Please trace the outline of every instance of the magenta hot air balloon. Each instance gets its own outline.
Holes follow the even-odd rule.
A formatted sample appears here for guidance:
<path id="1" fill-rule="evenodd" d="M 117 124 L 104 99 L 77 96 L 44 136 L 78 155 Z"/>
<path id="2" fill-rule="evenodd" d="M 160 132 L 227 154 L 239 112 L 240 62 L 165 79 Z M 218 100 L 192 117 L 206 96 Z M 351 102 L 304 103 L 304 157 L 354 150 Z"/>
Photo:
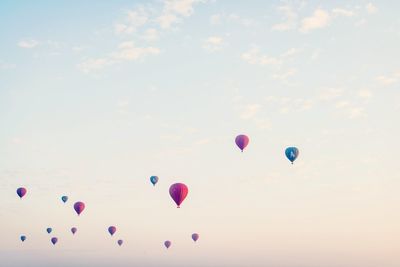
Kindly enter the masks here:
<path id="1" fill-rule="evenodd" d="M 27 189 L 23 187 L 21 187 L 16 190 L 17 194 L 21 199 L 26 195 L 27 191 Z"/>
<path id="2" fill-rule="evenodd" d="M 243 151 L 247 146 L 249 142 L 249 137 L 245 135 L 241 134 L 243 135 L 239 135 L 235 138 L 235 142 L 238 147 L 239 147 L 242 152 L 243 152 Z"/>
<path id="3" fill-rule="evenodd" d="M 53 237 L 52 239 L 51 237 L 51 243 L 54 245 L 58 242 L 58 238 L 57 237 Z"/>
<path id="4" fill-rule="evenodd" d="M 188 188 L 185 184 L 181 183 L 176 183 L 171 185 L 169 191 L 170 195 L 177 205 L 177 208 L 180 208 L 181 203 L 183 202 L 186 197 L 188 193 Z"/>
<path id="5" fill-rule="evenodd" d="M 74 208 L 76 212 L 78 215 L 79 216 L 85 208 L 85 204 L 82 202 L 77 202 L 74 204 Z"/>
<path id="6" fill-rule="evenodd" d="M 193 241 L 196 242 L 199 238 L 199 234 L 195 233 L 193 233 L 192 236 Z"/>
<path id="7" fill-rule="evenodd" d="M 165 247 L 166 247 L 168 250 L 171 245 L 171 241 L 168 240 L 164 242 Z"/>
<path id="8" fill-rule="evenodd" d="M 71 231 L 73 235 L 77 232 L 77 228 L 75 227 L 73 227 L 72 226 Z"/>
<path id="9" fill-rule="evenodd" d="M 123 243 L 123 239 L 122 241 L 121 239 L 117 241 L 117 242 L 120 247 Z"/>
<path id="10" fill-rule="evenodd" d="M 108 233 L 109 232 L 111 236 L 113 236 L 117 230 L 118 229 L 114 226 L 110 226 L 108 229 Z"/>

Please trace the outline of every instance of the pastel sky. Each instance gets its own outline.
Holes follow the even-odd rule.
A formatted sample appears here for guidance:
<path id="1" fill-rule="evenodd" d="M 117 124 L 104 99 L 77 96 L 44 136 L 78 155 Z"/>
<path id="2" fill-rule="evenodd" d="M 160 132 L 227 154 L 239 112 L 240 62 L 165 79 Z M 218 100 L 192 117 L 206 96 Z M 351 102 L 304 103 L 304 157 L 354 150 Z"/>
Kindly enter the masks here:
<path id="1" fill-rule="evenodd" d="M 396 1 L 235 1 L 231 0 L 79 1 L 24 1 L 2 0 L 0 4 L 0 267 L 16 267 L 155 266 L 203 267 L 400 267 L 400 166 L 398 157 L 400 152 L 400 3 Z M 173 182 L 185 182 L 189 188 L 189 196 L 178 210 L 167 192 Z M 234 144 L 234 137 L 242 132 L 250 136 L 250 144 L 243 154 Z M 300 156 L 292 166 L 284 155 L 284 148 L 295 145 L 300 149 Z M 71 206 L 77 200 L 85 201 L 87 208 L 79 218 Z M 28 195 L 21 201 L 14 191 L 22 185 L 28 189 Z M 110 237 L 106 230 L 111 224 L 119 227 L 116 236 Z M 148 182 L 151 175 L 158 175 L 161 179 L 155 188 Z M 201 235 L 196 245 L 190 237 L 194 231 Z M 162 245 L 167 238 L 173 242 L 168 252 Z M 51 235 L 59 238 L 57 246 L 50 245 Z M 64 205 L 59 198 L 67 194 L 70 200 Z M 79 229 L 74 237 L 69 231 L 73 225 Z M 24 244 L 18 239 L 22 233 L 28 237 Z M 126 241 L 121 248 L 115 242 L 120 238 Z M 46 227 L 54 227 L 52 235 L 46 234 Z"/>

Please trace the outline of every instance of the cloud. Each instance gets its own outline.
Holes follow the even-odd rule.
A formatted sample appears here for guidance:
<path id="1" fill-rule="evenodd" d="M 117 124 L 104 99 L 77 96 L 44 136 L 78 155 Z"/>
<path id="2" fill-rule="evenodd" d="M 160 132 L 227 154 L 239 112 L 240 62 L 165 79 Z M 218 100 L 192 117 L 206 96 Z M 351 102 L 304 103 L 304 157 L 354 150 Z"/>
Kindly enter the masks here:
<path id="1" fill-rule="evenodd" d="M 300 32 L 305 33 L 307 33 L 313 30 L 323 28 L 329 25 L 331 18 L 331 17 L 328 12 L 322 9 L 318 9 L 316 10 L 315 10 L 312 16 L 304 18 L 301 23 Z"/>
<path id="2" fill-rule="evenodd" d="M 213 52 L 221 49 L 224 43 L 224 41 L 222 37 L 216 36 L 211 36 L 206 39 L 203 44 L 203 48 L 208 51 Z"/>
<path id="3" fill-rule="evenodd" d="M 342 96 L 343 94 L 343 89 L 339 88 L 327 88 L 329 89 L 325 89 L 319 94 L 318 98 L 321 100 L 323 100 L 327 101 L 335 99 Z"/>
<path id="4" fill-rule="evenodd" d="M 163 10 L 161 15 L 156 18 L 156 20 L 159 24 L 161 28 L 166 29 L 171 28 L 175 24 L 181 22 L 181 17 L 188 17 L 192 15 L 194 11 L 194 5 L 203 1 L 197 0 L 163 0 L 164 5 Z"/>
<path id="5" fill-rule="evenodd" d="M 222 14 L 215 14 L 210 17 L 210 22 L 213 26 L 214 25 L 220 24 L 224 22 L 229 23 L 235 23 L 246 27 L 251 26 L 255 24 L 255 22 L 254 20 L 249 18 L 245 18 L 234 13 L 226 14 Z"/>
<path id="6" fill-rule="evenodd" d="M 142 37 L 142 39 L 146 40 L 147 41 L 154 41 L 158 39 L 159 37 L 159 33 L 157 29 L 151 28 L 149 29 L 147 29 Z"/>
<path id="7" fill-rule="evenodd" d="M 90 73 L 88 72 L 100 70 L 108 66 L 125 61 L 134 61 L 149 55 L 156 55 L 160 53 L 160 50 L 157 48 L 149 46 L 150 47 L 139 47 L 135 46 L 134 42 L 128 41 L 129 42 L 124 42 L 119 45 L 117 50 L 111 53 L 106 57 L 94 59 L 88 59 L 84 61 L 77 65 L 78 69 L 85 73 Z"/>
<path id="8" fill-rule="evenodd" d="M 339 16 L 352 17 L 356 14 L 353 11 L 340 8 L 335 8 L 332 10 L 332 14 L 335 16 Z"/>
<path id="9" fill-rule="evenodd" d="M 255 47 L 242 54 L 241 57 L 242 59 L 250 64 L 259 65 L 263 65 L 261 66 L 268 65 L 277 65 L 282 63 L 280 59 L 261 54 L 260 50 Z"/>
<path id="10" fill-rule="evenodd" d="M 368 3 L 365 8 L 366 8 L 368 14 L 372 14 L 376 13 L 378 9 L 377 8 L 376 6 L 371 3 Z"/>
<path id="11" fill-rule="evenodd" d="M 39 42 L 33 39 L 29 39 L 31 40 L 22 40 L 17 43 L 18 46 L 22 48 L 30 49 L 35 47 L 39 45 Z"/>
<path id="12" fill-rule="evenodd" d="M 261 107 L 261 105 L 257 104 L 251 104 L 244 106 L 239 118 L 247 120 L 248 119 L 253 119 L 259 111 Z"/>
<path id="13" fill-rule="evenodd" d="M 363 99 L 366 100 L 367 100 L 371 99 L 373 95 L 371 91 L 370 90 L 362 89 L 364 90 L 359 90 L 358 92 L 358 96 Z"/>
<path id="14" fill-rule="evenodd" d="M 170 28 L 173 24 L 178 22 L 180 21 L 176 15 L 172 14 L 163 14 L 157 18 L 157 20 L 159 23 L 161 28 L 166 29 Z"/>
<path id="15" fill-rule="evenodd" d="M 376 80 L 380 82 L 381 84 L 386 85 L 390 85 L 394 84 L 398 82 L 400 78 L 400 71 L 396 72 L 395 72 L 389 75 L 381 75 L 376 78 Z"/>
<path id="16" fill-rule="evenodd" d="M 283 12 L 284 20 L 284 21 L 280 23 L 272 25 L 272 30 L 277 31 L 285 31 L 290 30 L 296 28 L 297 24 L 297 18 L 298 16 L 294 11 L 292 7 L 288 5 L 283 5 L 285 6 L 279 6 L 278 9 L 282 14 Z"/>
<path id="17" fill-rule="evenodd" d="M 114 25 L 114 29 L 116 34 L 130 34 L 137 31 L 137 30 L 143 26 L 149 21 L 149 17 L 148 12 L 142 7 L 140 7 L 133 10 L 130 10 L 126 12 L 126 16 L 123 23 L 117 23 Z"/>

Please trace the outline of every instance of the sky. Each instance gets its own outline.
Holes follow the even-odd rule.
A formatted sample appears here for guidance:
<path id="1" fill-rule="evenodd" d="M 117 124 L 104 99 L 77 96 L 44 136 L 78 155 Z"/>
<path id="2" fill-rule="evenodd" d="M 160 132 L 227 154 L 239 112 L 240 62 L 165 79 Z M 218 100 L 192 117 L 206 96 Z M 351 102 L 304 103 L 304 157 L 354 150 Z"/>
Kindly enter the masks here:
<path id="1" fill-rule="evenodd" d="M 394 267 L 400 266 L 400 167 L 397 158 L 400 147 L 400 59 L 400 4 L 396 1 L 236 1 L 231 0 L 79 1 L 20 1 L 2 0 L 0 4 L 0 260 L 0 267 L 84 267 L 89 266 L 192 267 Z M 169 185 L 183 181 L 189 188 L 189 195 L 178 210 L 168 194 Z M 251 142 L 242 154 L 233 141 L 238 134 L 248 134 Z M 301 154 L 292 166 L 283 152 L 287 146 L 297 146 Z M 86 210 L 78 217 L 71 206 L 77 201 L 86 202 Z M 14 191 L 22 185 L 29 190 L 21 201 Z M 114 237 L 108 236 L 107 227 L 114 224 L 118 229 Z M 154 188 L 148 180 L 155 174 L 161 179 Z M 164 240 L 172 240 L 172 247 L 167 251 L 163 246 Z M 196 244 L 190 237 L 194 231 L 201 235 Z M 62 194 L 70 196 L 66 205 L 60 201 Z M 50 242 L 52 235 L 60 239 L 55 247 Z M 73 225 L 79 229 L 74 237 L 69 230 Z M 117 239 L 124 239 L 123 247 L 116 246 Z M 23 243 L 18 239 L 23 233 L 28 239 Z M 48 227 L 54 228 L 51 236 L 44 231 Z"/>

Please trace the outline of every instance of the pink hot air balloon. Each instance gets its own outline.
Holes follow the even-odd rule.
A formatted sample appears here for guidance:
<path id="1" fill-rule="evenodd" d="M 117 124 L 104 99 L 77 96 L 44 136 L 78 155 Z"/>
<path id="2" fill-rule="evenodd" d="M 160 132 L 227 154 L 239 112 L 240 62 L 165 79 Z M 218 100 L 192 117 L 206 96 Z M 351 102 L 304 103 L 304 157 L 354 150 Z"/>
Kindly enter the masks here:
<path id="1" fill-rule="evenodd" d="M 165 247 L 166 247 L 168 250 L 171 245 L 171 241 L 168 240 L 164 242 Z"/>
<path id="2" fill-rule="evenodd" d="M 193 233 L 192 236 L 193 241 L 195 241 L 196 242 L 199 238 L 199 234 L 195 233 Z"/>
<path id="3" fill-rule="evenodd" d="M 109 232 L 111 236 L 113 236 L 117 229 L 115 226 L 111 226 L 108 228 L 108 232 Z"/>
<path id="4" fill-rule="evenodd" d="M 21 199 L 26 195 L 27 191 L 27 189 L 23 187 L 21 187 L 16 190 L 17 194 Z"/>
<path id="5" fill-rule="evenodd" d="M 249 140 L 248 136 L 244 135 L 238 135 L 235 139 L 235 141 L 236 145 L 241 149 L 242 153 L 243 151 L 247 146 L 249 142 Z"/>
<path id="6" fill-rule="evenodd" d="M 77 202 L 74 204 L 74 208 L 76 212 L 78 215 L 79 216 L 85 208 L 85 204 L 82 202 Z"/>
<path id="7" fill-rule="evenodd" d="M 77 232 L 77 228 L 75 227 L 73 227 L 72 226 L 71 231 L 73 235 Z"/>
<path id="8" fill-rule="evenodd" d="M 186 197 L 188 193 L 188 188 L 185 184 L 181 183 L 176 183 L 171 185 L 169 191 L 170 195 L 177 205 L 177 208 L 180 208 L 181 203 L 183 202 Z"/>
<path id="9" fill-rule="evenodd" d="M 117 242 L 120 247 L 123 243 L 123 240 L 118 240 Z"/>
<path id="10" fill-rule="evenodd" d="M 58 241 L 58 238 L 57 237 L 53 237 L 52 239 L 51 237 L 51 241 L 54 246 Z"/>

